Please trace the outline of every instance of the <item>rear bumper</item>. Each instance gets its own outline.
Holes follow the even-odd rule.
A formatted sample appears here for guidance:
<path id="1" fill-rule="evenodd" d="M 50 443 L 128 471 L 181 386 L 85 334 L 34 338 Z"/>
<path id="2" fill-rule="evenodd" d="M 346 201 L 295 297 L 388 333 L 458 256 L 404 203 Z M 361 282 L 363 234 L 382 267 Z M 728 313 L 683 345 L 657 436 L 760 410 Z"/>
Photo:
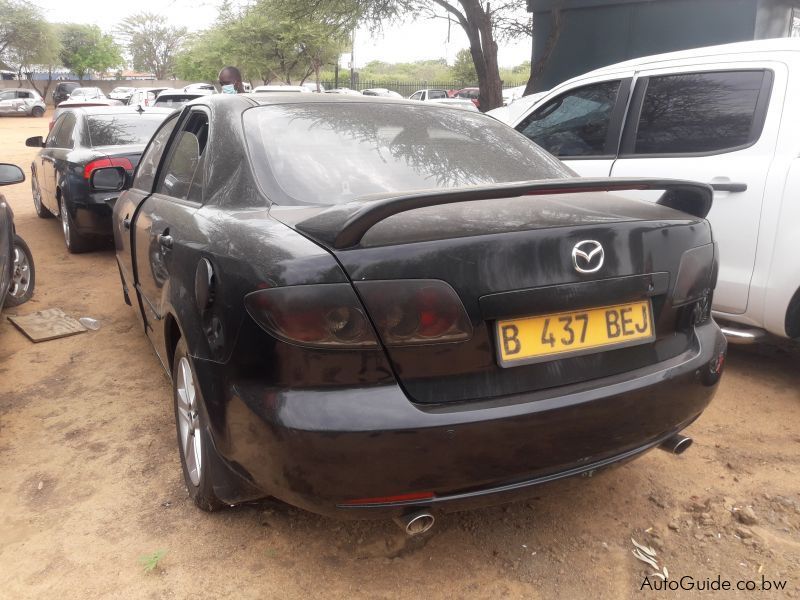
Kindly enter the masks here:
<path id="1" fill-rule="evenodd" d="M 440 405 L 420 405 L 410 402 L 398 386 L 318 390 L 277 390 L 257 381 L 226 381 L 226 366 L 197 360 L 198 372 L 212 425 L 212 437 L 226 469 L 214 469 L 220 498 L 233 503 L 255 496 L 254 489 L 317 513 L 349 518 L 376 518 L 396 515 L 412 507 L 434 507 L 444 512 L 523 498 L 538 484 L 573 475 L 586 474 L 639 455 L 697 418 L 712 399 L 720 376 L 716 366 L 727 345 L 716 324 L 712 322 L 697 328 L 693 348 L 668 361 L 619 376 L 539 392 L 478 402 Z M 363 500 L 410 494 L 433 493 L 434 497 L 402 502 Z"/>
<path id="2" fill-rule="evenodd" d="M 111 237 L 113 235 L 112 224 L 113 204 L 108 201 L 119 196 L 119 192 L 101 192 L 87 195 L 86 199 L 82 201 L 71 201 L 75 228 L 83 235 Z"/>

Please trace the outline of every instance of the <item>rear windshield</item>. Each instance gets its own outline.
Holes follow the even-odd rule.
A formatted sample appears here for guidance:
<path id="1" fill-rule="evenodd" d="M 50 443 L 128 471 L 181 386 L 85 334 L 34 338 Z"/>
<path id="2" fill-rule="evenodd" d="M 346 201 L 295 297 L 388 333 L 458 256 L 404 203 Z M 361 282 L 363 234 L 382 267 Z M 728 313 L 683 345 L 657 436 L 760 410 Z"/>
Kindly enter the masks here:
<path id="1" fill-rule="evenodd" d="M 256 107 L 245 112 L 244 121 L 246 135 L 257 178 L 271 199 L 280 204 L 338 204 L 369 194 L 567 177 L 573 174 L 563 164 L 514 130 L 488 117 L 453 108 L 375 103 L 305 103 Z"/>
<path id="2" fill-rule="evenodd" d="M 171 108 L 183 106 L 186 103 L 199 97 L 197 94 L 174 95 L 170 94 L 169 96 L 159 97 L 155 100 L 154 106 Z"/>
<path id="3" fill-rule="evenodd" d="M 94 115 L 88 117 L 88 130 L 91 147 L 119 145 L 146 144 L 152 135 L 161 123 L 166 118 L 167 114 L 143 113 L 144 114 L 134 113 L 130 114 L 110 115 Z"/>

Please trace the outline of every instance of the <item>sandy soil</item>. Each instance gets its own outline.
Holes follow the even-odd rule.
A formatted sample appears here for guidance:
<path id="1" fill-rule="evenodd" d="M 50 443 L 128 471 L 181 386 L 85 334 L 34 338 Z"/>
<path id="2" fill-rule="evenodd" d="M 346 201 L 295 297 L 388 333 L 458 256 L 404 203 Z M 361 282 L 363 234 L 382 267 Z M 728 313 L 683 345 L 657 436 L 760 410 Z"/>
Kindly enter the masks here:
<path id="1" fill-rule="evenodd" d="M 202 513 L 189 501 L 181 478 L 168 383 L 135 318 L 123 301 L 111 250 L 76 256 L 67 255 L 57 220 L 35 217 L 28 183 L 3 189 L 17 215 L 17 229 L 31 246 L 37 265 L 37 287 L 33 301 L 3 315 L 57 307 L 76 317 L 91 316 L 102 322 L 100 331 L 33 345 L 3 317 L 0 331 L 0 596 L 8 598 L 294 598 L 298 597 L 565 598 L 629 598 L 665 594 L 640 589 L 648 567 L 633 557 L 630 537 L 652 545 L 671 576 L 731 580 L 786 580 L 785 592 L 741 591 L 735 597 L 800 597 L 800 350 L 784 345 L 732 350 L 720 392 L 706 414 L 688 430 L 696 444 L 680 458 L 659 451 L 590 479 L 569 480 L 542 487 L 530 502 L 444 516 L 428 539 L 410 542 L 392 522 L 337 522 L 274 503 L 243 506 L 211 515 Z M 45 133 L 48 119 L 0 118 L 0 161 L 13 161 L 28 169 L 35 150 L 24 147 L 25 137 Z M 145 573 L 139 557 L 162 550 L 166 552 L 153 571 Z M 689 592 L 671 592 L 669 597 L 686 597 Z"/>

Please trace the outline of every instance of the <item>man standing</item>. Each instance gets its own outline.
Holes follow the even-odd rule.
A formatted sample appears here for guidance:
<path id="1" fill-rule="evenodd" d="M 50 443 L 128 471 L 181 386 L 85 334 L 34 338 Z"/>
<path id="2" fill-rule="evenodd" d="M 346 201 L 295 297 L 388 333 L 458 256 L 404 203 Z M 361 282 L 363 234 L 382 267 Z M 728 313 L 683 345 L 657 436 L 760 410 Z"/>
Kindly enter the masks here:
<path id="1" fill-rule="evenodd" d="M 235 94 L 240 93 L 244 93 L 244 87 L 242 83 L 242 79 L 241 74 L 238 68 L 233 66 L 225 66 L 220 72 L 218 77 L 222 93 Z"/>

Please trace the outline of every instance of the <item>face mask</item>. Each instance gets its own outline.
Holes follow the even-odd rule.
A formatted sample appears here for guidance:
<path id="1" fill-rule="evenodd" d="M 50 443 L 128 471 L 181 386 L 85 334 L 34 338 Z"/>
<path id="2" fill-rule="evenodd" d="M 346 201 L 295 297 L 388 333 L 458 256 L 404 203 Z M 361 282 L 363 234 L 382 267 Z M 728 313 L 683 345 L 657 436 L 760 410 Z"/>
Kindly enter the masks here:
<path id="1" fill-rule="evenodd" d="M 234 84 L 228 84 L 226 85 L 222 85 L 221 89 L 223 94 L 236 94 L 237 92 Z"/>

